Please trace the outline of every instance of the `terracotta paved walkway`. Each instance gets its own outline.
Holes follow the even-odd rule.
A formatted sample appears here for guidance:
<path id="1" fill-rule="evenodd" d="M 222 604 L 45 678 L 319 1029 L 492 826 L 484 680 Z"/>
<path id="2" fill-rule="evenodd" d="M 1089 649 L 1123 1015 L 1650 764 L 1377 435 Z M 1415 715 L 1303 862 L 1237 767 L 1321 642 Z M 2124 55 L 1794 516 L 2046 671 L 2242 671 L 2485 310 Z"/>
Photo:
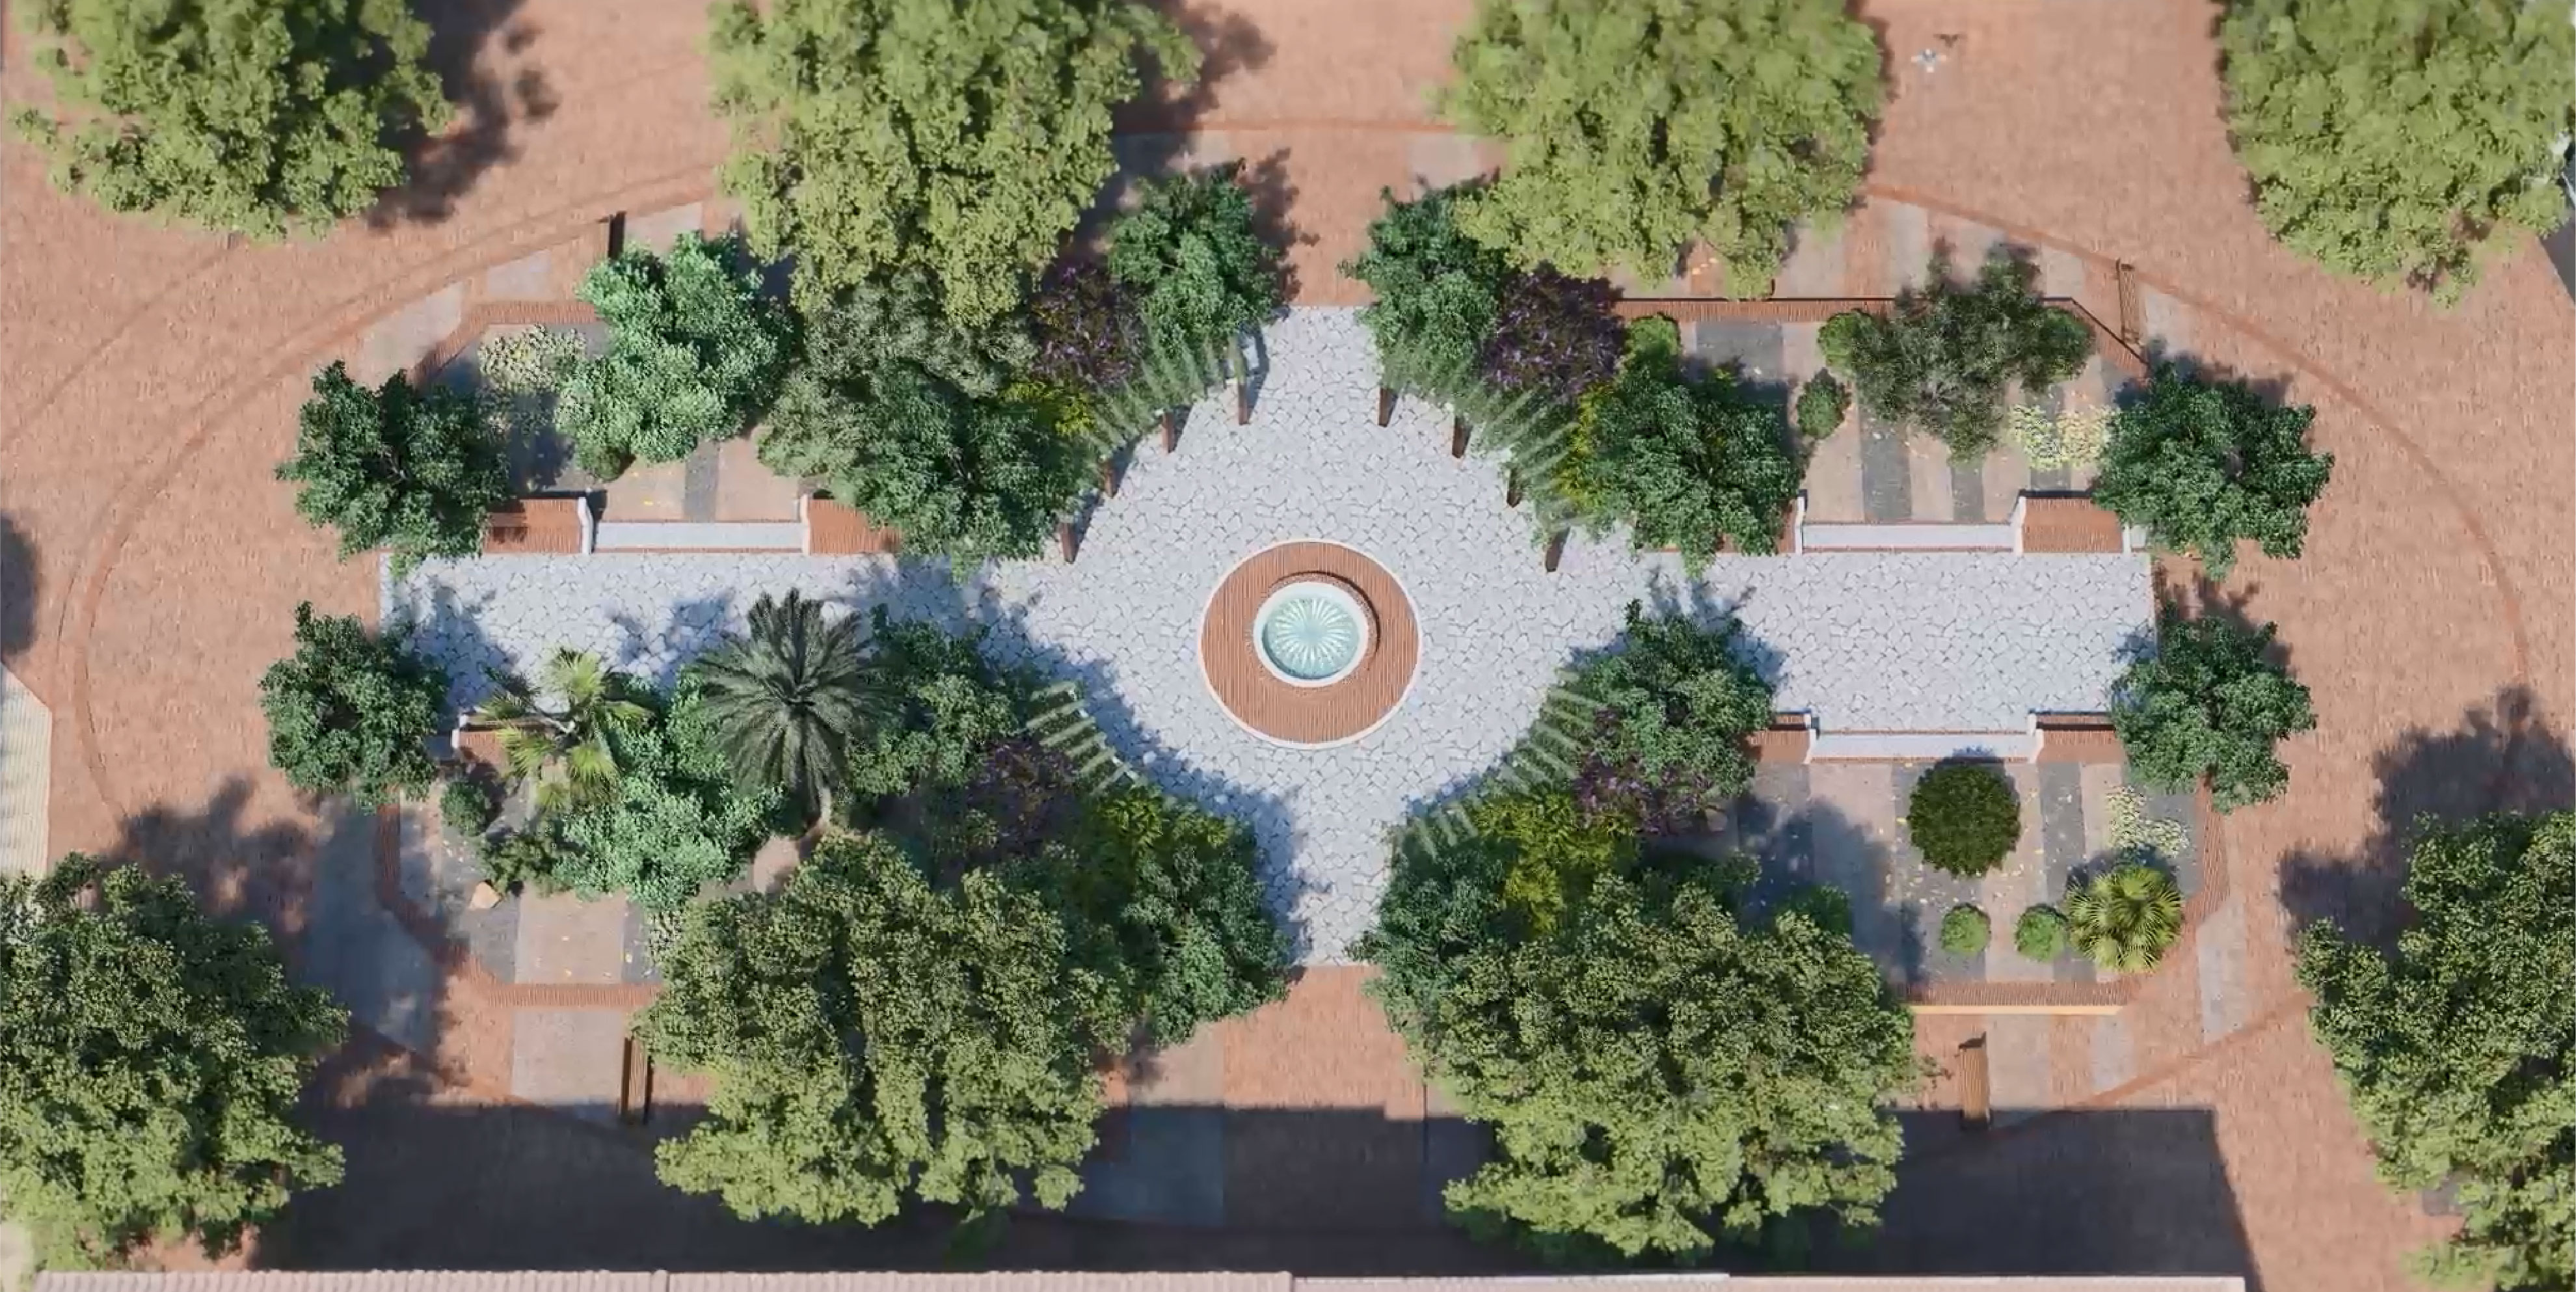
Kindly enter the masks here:
<path id="1" fill-rule="evenodd" d="M 2285 909 L 2370 911 L 2372 867 L 2396 853 L 2384 821 L 2514 799 L 2566 800 L 2565 718 L 2576 701 L 2567 417 L 2576 364 L 2576 319 L 2537 244 L 2522 249 L 2452 313 L 2336 281 L 2269 243 L 2247 209 L 2217 116 L 2209 6 L 2187 0 L 1874 0 L 1898 82 L 1872 181 L 1880 196 L 1993 224 L 2105 264 L 2125 258 L 2155 292 L 2150 321 L 2320 407 L 2317 437 L 2339 460 L 2303 562 L 2246 561 L 2227 592 L 2278 622 L 2322 721 L 2288 751 L 2297 789 L 2285 802 L 2229 820 L 2216 843 L 2236 868 L 2232 951 L 2178 955 L 2117 1041 L 2133 1076 L 2091 1103 L 2203 1110 L 2253 1270 L 2270 1290 L 2402 1288 L 2399 1257 L 2439 1224 L 2378 1187 L 2321 1055 L 2305 1038 L 2284 958 Z M 267 249 L 105 218 L 44 188 L 39 160 L 14 141 L 0 146 L 0 380 L 13 414 L 0 428 L 0 657 L 54 712 L 51 849 L 124 847 L 196 876 L 214 899 L 300 930 L 319 865 L 364 864 L 364 825 L 318 818 L 263 767 L 255 679 L 286 648 L 292 603 L 361 614 L 375 602 L 371 567 L 336 564 L 268 471 L 287 450 L 307 373 L 369 321 L 475 270 L 566 239 L 611 210 L 656 210 L 703 194 L 722 136 L 702 111 L 701 5 L 487 0 L 432 21 L 489 33 L 465 81 L 474 110 L 405 212 L 314 245 Z M 1193 151 L 1264 162 L 1296 229 L 1304 299 L 1353 299 L 1329 268 L 1355 245 L 1381 185 L 1459 174 L 1475 151 L 1422 123 L 1422 90 L 1441 75 L 1459 1 L 1248 0 L 1188 11 L 1223 72 L 1201 100 L 1139 126 L 1201 130 Z M 1315 975 L 1284 1010 L 1225 1028 L 1229 1102 L 1269 1108 L 1396 1107 L 1403 1070 L 1361 1014 L 1340 975 Z M 2038 1118 L 1981 1145 L 1934 1146 L 1922 1169 L 1979 1181 L 2027 1159 L 2107 1151 L 2082 1114 Z M 485 1026 L 470 993 L 444 999 L 452 1076 L 506 1064 L 507 1023 Z M 1861 212 L 1850 234 L 1847 275 L 1883 273 L 1885 218 Z M 1942 1053 L 1976 1023 L 1927 1023 L 1926 1050 Z M 1953 54 L 1927 75 L 1909 57 L 1946 34 Z M 2099 1049 L 2108 1043 L 2059 1023 L 2044 1044 Z M 36 93 L 12 41 L 5 93 Z"/>

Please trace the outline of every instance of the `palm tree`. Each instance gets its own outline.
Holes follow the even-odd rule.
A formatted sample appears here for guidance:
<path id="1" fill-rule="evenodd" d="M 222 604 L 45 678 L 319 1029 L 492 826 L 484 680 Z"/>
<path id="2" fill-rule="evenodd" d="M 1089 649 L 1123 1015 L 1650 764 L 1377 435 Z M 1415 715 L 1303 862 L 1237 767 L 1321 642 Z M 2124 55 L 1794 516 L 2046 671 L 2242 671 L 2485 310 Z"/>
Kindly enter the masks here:
<path id="1" fill-rule="evenodd" d="M 2181 931 L 2182 897 L 2172 877 L 2150 865 L 2133 862 L 2120 865 L 2069 893 L 2065 908 L 2070 942 L 2102 968 L 2120 972 L 2141 972 L 2154 968 Z"/>
<path id="2" fill-rule="evenodd" d="M 779 785 L 802 804 L 810 820 L 823 816 L 830 793 L 844 777 L 845 757 L 851 741 L 884 712 L 880 693 L 868 685 L 860 656 L 858 619 L 851 615 L 827 622 L 821 604 L 792 589 L 782 602 L 764 594 L 749 612 L 749 635 L 731 639 L 693 664 L 715 741 L 731 762 L 737 781 L 748 787 Z"/>
<path id="3" fill-rule="evenodd" d="M 515 674 L 495 671 L 493 678 L 499 693 L 473 712 L 472 722 L 499 730 L 506 774 L 515 782 L 534 780 L 540 810 L 571 810 L 603 801 L 617 793 L 619 770 L 609 734 L 612 729 L 631 729 L 651 721 L 652 709 L 632 697 L 623 677 L 604 668 L 595 655 L 561 647 L 542 665 L 536 689 Z M 545 695 L 560 698 L 560 706 L 550 707 L 543 702 Z"/>

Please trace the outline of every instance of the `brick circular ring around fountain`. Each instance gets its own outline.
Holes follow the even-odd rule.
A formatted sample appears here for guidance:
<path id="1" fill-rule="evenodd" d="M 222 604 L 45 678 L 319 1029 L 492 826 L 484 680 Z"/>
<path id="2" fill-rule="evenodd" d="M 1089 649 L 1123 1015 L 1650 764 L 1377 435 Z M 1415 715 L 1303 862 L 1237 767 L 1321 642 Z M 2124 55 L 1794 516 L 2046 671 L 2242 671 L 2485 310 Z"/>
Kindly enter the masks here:
<path id="1" fill-rule="evenodd" d="M 1217 702 L 1236 722 L 1265 739 L 1292 747 L 1321 748 L 1356 740 L 1381 725 L 1402 701 L 1413 680 L 1421 650 L 1418 624 L 1409 597 L 1388 570 L 1355 549 L 1332 542 L 1297 541 L 1266 548 L 1240 561 L 1213 590 L 1203 618 L 1198 646 L 1204 679 Z"/>

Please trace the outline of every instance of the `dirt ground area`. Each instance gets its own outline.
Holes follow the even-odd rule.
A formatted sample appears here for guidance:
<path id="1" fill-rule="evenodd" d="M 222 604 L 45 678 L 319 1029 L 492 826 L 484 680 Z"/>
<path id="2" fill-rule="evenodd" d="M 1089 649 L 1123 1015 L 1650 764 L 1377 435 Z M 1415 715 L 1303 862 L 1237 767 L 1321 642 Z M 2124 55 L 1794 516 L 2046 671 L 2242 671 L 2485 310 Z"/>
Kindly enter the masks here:
<path id="1" fill-rule="evenodd" d="M 2575 468 L 2576 315 L 2537 242 L 2519 247 L 2454 311 L 2337 280 L 2270 242 L 2251 213 L 2219 119 L 2211 5 L 2175 0 L 1870 0 L 1894 85 L 1869 184 L 1876 196 L 2135 270 L 2161 308 L 2193 317 L 2192 348 L 2313 402 L 2337 468 L 2301 561 L 2246 560 L 2222 592 L 2246 614 L 2276 621 L 2322 722 L 2290 746 L 2292 794 L 2224 821 L 2211 855 L 2231 868 L 2243 1003 L 2212 1015 L 2206 958 L 2180 954 L 2122 1024 L 2130 1080 L 1982 1140 L 1947 1142 L 1928 1124 L 1890 1235 L 1954 1235 L 1882 1245 L 1885 1267 L 2226 1268 L 2277 1292 L 2408 1288 L 2401 1258 L 2443 1223 L 2379 1186 L 2323 1056 L 2307 1039 L 2284 947 L 2297 922 L 2321 914 L 2384 920 L 2405 830 L 2415 813 L 2570 801 L 2566 719 L 2576 701 L 2576 516 L 2563 502 Z M 270 468 L 289 451 L 308 377 L 371 321 L 473 271 L 561 242 L 607 215 L 704 197 L 724 139 L 708 114 L 698 0 L 435 0 L 425 5 L 463 119 L 383 212 L 320 241 L 269 248 L 112 218 L 52 192 L 26 146 L 0 143 L 0 380 L 14 414 L 0 429 L 0 658 L 54 713 L 50 849 L 112 850 L 189 874 L 217 905 L 301 929 L 326 860 L 348 866 L 365 848 L 265 768 L 255 681 L 289 646 L 292 605 L 373 616 L 377 575 L 298 520 Z M 676 1267 L 905 1263 L 934 1259 L 926 1235 L 817 1235 L 739 1226 L 652 1183 L 636 1143 L 411 1072 L 342 1086 L 325 1120 L 351 1146 L 351 1184 L 302 1208 L 261 1259 L 285 1264 L 653 1264 Z M 1381 186 L 1466 173 L 1481 154 L 1426 118 L 1465 0 L 1238 0 L 1181 10 L 1211 57 L 1203 89 L 1131 120 L 1127 148 L 1246 158 L 1295 236 L 1301 300 L 1356 300 L 1331 267 L 1357 247 Z M 1018 1226 L 1002 1259 L 1029 1263 L 1478 1269 L 1494 1260 L 1444 1232 L 1212 1231 L 1059 1221 Z M 1244 1106 L 1284 1110 L 1398 1106 L 1400 1055 L 1346 981 L 1325 975 L 1277 1014 L 1227 1025 Z M 1965 1251 L 1956 1208 L 1979 1196 L 2033 1219 L 2020 1237 Z M 508 1028 L 462 993 L 443 1004 L 461 1046 Z M 2042 1164 L 2107 1173 L 2114 1186 L 2032 1192 Z M 22 44 L 9 41 L 0 98 L 39 97 Z M 1876 256 L 1868 207 L 1852 217 L 1852 273 Z M 1953 1045 L 1976 1020 L 1926 1020 L 1926 1050 Z M 2191 1135 L 2153 1131 L 2149 1112 L 2189 1114 Z"/>

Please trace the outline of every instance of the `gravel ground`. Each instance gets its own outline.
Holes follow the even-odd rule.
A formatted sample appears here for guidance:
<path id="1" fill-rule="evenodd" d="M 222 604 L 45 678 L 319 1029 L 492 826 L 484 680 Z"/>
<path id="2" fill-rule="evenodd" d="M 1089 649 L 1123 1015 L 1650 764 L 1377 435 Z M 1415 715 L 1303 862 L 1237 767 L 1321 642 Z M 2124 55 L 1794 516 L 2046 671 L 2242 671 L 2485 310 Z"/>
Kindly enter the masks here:
<path id="1" fill-rule="evenodd" d="M 431 563 L 387 592 L 386 618 L 411 618 L 419 642 L 448 666 L 460 705 L 480 695 L 488 667 L 529 668 L 556 645 L 574 645 L 659 678 L 733 629 L 759 594 L 799 587 L 854 607 L 884 603 L 903 615 L 992 623 L 1001 652 L 1087 684 L 1094 711 L 1118 748 L 1172 790 L 1252 822 L 1275 866 L 1274 891 L 1302 926 L 1304 959 L 1330 963 L 1368 922 L 1381 884 L 1386 829 L 1487 769 L 1515 743 L 1561 666 L 1612 641 L 1632 598 L 1738 613 L 1783 709 L 1814 711 L 1830 729 L 1937 731 L 2020 730 L 2032 710 L 2097 710 L 2119 666 L 2119 648 L 2149 621 L 2148 567 L 2144 557 L 1862 553 L 1722 558 L 1694 581 L 1673 556 L 1631 554 L 1620 542 L 1574 543 L 1557 574 L 1543 572 L 1523 514 L 1504 506 L 1500 471 L 1482 459 L 1451 460 L 1438 410 L 1407 402 L 1389 428 L 1372 425 L 1373 362 L 1366 335 L 1348 309 L 1300 309 L 1271 332 L 1254 423 L 1237 428 L 1213 398 L 1190 413 L 1177 453 L 1141 448 L 1118 497 L 1093 514 L 1076 564 L 1022 561 L 958 580 L 941 567 L 885 559 L 707 554 L 483 559 Z M 1194 644 L 1209 593 L 1245 555 L 1306 537 L 1339 541 L 1366 552 L 1396 576 L 1413 602 L 1426 645 L 1410 695 L 1387 724 L 1352 744 L 1325 750 L 1281 748 L 1241 728 L 1213 701 Z"/>

